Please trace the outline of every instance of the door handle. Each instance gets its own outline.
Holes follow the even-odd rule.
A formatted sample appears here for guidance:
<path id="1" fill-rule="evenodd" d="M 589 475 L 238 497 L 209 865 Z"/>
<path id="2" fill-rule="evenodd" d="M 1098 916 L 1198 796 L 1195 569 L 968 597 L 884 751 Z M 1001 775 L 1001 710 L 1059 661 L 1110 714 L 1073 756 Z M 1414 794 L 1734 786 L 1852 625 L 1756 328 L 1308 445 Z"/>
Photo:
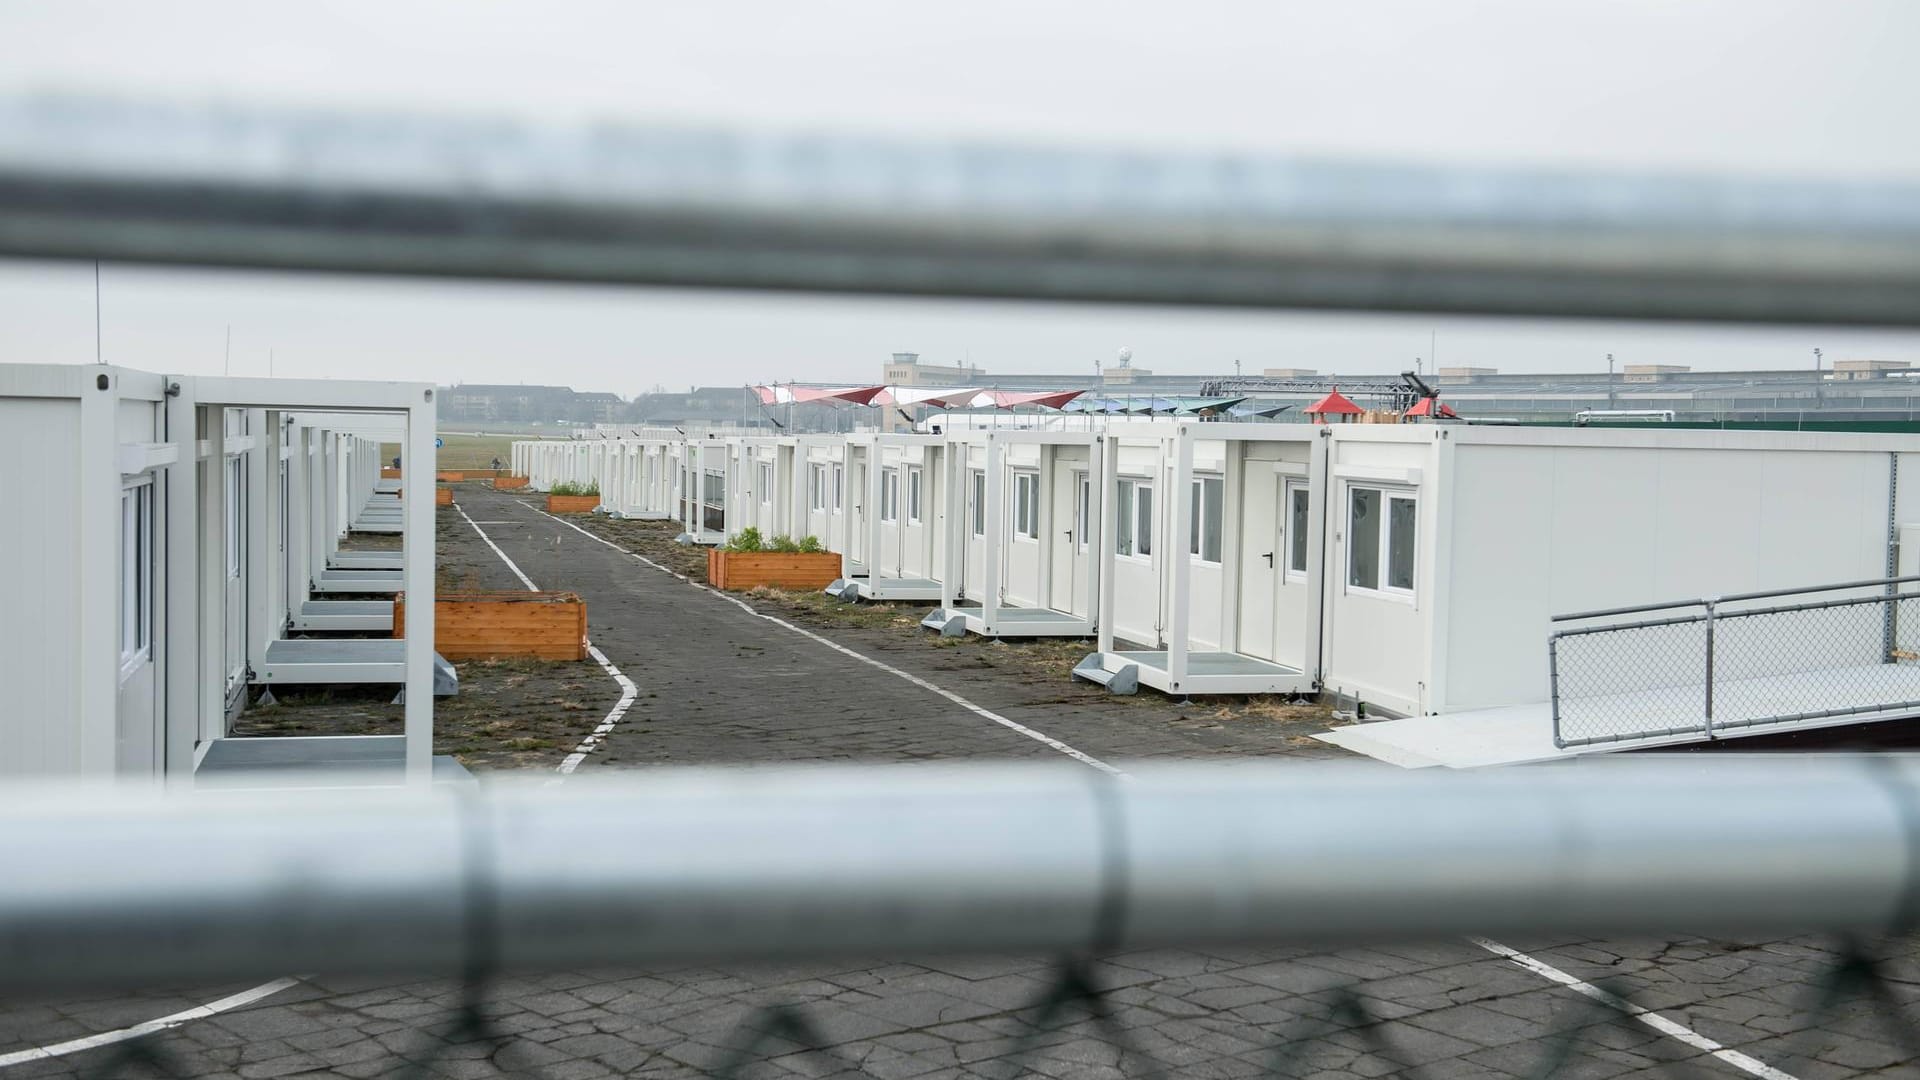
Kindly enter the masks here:
<path id="1" fill-rule="evenodd" d="M 1268 561 L 1270 569 L 1273 566 L 1274 552 L 1267 552 L 1262 557 Z"/>

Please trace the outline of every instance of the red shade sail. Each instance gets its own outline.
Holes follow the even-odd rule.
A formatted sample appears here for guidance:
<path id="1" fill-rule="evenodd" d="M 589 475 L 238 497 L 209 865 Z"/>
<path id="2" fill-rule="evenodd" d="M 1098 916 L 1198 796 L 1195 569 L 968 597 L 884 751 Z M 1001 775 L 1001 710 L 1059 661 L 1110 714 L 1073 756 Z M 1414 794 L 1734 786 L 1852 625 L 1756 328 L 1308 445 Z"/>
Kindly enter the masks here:
<path id="1" fill-rule="evenodd" d="M 1424 417 L 1435 416 L 1443 418 L 1458 418 L 1456 413 L 1448 406 L 1440 403 L 1435 398 L 1423 398 L 1403 414 L 1408 417 Z"/>
<path id="2" fill-rule="evenodd" d="M 1340 393 L 1336 389 L 1303 410 L 1308 414 L 1336 414 L 1359 415 L 1366 411 Z"/>

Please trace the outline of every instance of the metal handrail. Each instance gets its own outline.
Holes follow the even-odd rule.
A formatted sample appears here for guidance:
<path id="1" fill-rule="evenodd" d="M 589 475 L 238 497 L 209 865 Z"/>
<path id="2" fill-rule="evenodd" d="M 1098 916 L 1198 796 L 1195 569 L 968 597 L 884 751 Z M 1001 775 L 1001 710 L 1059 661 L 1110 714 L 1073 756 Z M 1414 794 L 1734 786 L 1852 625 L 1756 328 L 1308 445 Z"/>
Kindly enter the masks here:
<path id="1" fill-rule="evenodd" d="M 1836 700 L 1785 705 L 1776 701 L 1764 715 L 1726 717 L 1720 714 L 1720 649 L 1717 644 L 1720 624 L 1856 608 L 1879 608 L 1878 649 L 1871 662 L 1876 667 L 1915 659 L 1895 646 L 1901 604 L 1920 600 L 1920 592 L 1899 592 L 1899 585 L 1920 581 L 1920 575 L 1790 588 L 1558 616 L 1555 621 L 1594 619 L 1607 615 L 1699 607 L 1699 612 L 1663 618 L 1593 624 L 1555 630 L 1548 635 L 1549 708 L 1556 747 L 1624 742 L 1692 734 L 1711 740 L 1724 730 L 1848 716 L 1878 717 L 1914 711 L 1920 702 L 1908 699 L 1914 690 L 1897 682 L 1835 688 Z M 1636 647 L 1636 632 L 1681 626 L 1703 626 L 1698 710 L 1689 711 L 1670 702 L 1654 715 L 1639 712 L 1630 695 L 1646 690 L 1674 691 L 1694 684 L 1687 677 L 1643 684 L 1625 653 L 1609 660 L 1586 653 L 1587 663 L 1626 673 L 1617 678 L 1609 674 L 1598 687 L 1576 676 L 1571 694 L 1562 653 L 1570 639 L 1621 636 L 1623 651 Z M 1738 680 L 1806 673 L 1806 666 L 1788 658 L 1757 667 L 1737 664 Z M 1877 593 L 1795 603 L 1728 609 L 1729 604 L 1775 598 L 1805 596 L 1859 589 L 1881 589 Z M 1611 708 L 1618 716 L 1603 715 Z"/>
<path id="2" fill-rule="evenodd" d="M 1741 602 L 1786 596 L 1876 587 L 1891 587 L 1920 581 L 1920 575 L 1870 579 L 1851 582 L 1760 591 L 1671 601 L 1549 616 L 1551 622 L 1574 621 L 1692 607 Z M 1885 596 L 1872 598 L 1884 601 Z"/>
<path id="3" fill-rule="evenodd" d="M 1410 773 L 1331 763 L 1144 764 L 1120 779 L 1067 763 L 641 771 L 575 777 L 562 786 L 492 780 L 476 788 L 164 793 L 107 787 L 0 790 L 0 992 L 266 976 L 295 972 L 445 975 L 842 954 L 1110 950 L 1216 942 L 1324 943 L 1430 939 L 1464 934 L 1877 933 L 1913 924 L 1910 853 L 1920 848 L 1920 759 L 1758 758 L 1623 759 L 1527 770 Z"/>

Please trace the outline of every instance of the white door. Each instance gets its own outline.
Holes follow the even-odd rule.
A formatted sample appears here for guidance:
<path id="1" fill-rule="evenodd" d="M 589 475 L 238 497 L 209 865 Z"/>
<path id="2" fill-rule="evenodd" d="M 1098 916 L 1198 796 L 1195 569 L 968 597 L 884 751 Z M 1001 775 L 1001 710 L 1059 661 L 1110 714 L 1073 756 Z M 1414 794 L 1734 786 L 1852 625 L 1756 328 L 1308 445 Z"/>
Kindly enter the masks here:
<path id="1" fill-rule="evenodd" d="M 1088 571 L 1087 528 L 1090 509 L 1090 481 L 1087 473 L 1070 462 L 1058 462 L 1055 468 L 1056 477 L 1053 485 L 1052 542 L 1050 546 L 1052 560 L 1050 607 L 1083 617 L 1088 611 Z"/>
<path id="2" fill-rule="evenodd" d="M 866 518 L 868 494 L 866 462 L 862 451 L 850 450 L 850 461 L 847 473 L 848 489 L 846 493 L 848 512 L 848 555 L 854 562 L 865 563 L 865 556 L 867 536 Z"/>
<path id="3" fill-rule="evenodd" d="M 1239 651 L 1253 656 L 1276 661 L 1276 622 L 1278 591 L 1284 576 L 1285 558 L 1281 492 L 1284 479 L 1259 467 L 1260 463 L 1250 462 L 1244 476 L 1242 535 L 1240 546 Z"/>

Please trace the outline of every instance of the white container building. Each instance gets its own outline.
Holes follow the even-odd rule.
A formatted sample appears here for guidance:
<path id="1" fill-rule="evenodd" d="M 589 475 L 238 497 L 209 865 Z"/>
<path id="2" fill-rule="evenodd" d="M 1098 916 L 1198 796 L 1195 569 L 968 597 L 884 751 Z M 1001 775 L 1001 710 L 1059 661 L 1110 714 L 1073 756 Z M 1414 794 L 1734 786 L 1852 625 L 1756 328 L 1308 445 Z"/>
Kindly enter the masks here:
<path id="1" fill-rule="evenodd" d="M 1099 484 L 1103 446 L 1092 432 L 1009 429 L 950 430 L 938 438 L 946 440 L 944 550 L 938 559 L 941 605 L 922 624 L 949 634 L 972 633 L 995 637 L 1092 635 L 1100 604 L 1098 542 L 1102 504 Z"/>
<path id="2" fill-rule="evenodd" d="M 229 720 L 245 704 L 247 686 L 270 682 L 294 640 L 285 636 L 345 531 L 376 494 L 378 445 L 354 429 L 378 413 L 399 417 L 407 460 L 431 461 L 434 412 L 430 385 L 171 377 L 106 366 L 0 365 L 0 446 L 31 466 L 16 473 L 20 504 L 0 529 L 0 558 L 14 575 L 8 647 L 0 651 L 0 677 L 15 695 L 13 707 L 0 713 L 0 775 L 178 778 L 233 768 L 322 764 L 342 756 L 390 765 L 424 781 L 431 772 L 432 700 L 436 674 L 432 642 L 432 499 L 409 503 L 403 525 L 408 551 L 428 553 L 400 570 L 410 594 L 427 598 L 418 636 L 378 642 L 383 676 L 408 688 L 405 736 L 369 739 L 227 739 Z"/>

